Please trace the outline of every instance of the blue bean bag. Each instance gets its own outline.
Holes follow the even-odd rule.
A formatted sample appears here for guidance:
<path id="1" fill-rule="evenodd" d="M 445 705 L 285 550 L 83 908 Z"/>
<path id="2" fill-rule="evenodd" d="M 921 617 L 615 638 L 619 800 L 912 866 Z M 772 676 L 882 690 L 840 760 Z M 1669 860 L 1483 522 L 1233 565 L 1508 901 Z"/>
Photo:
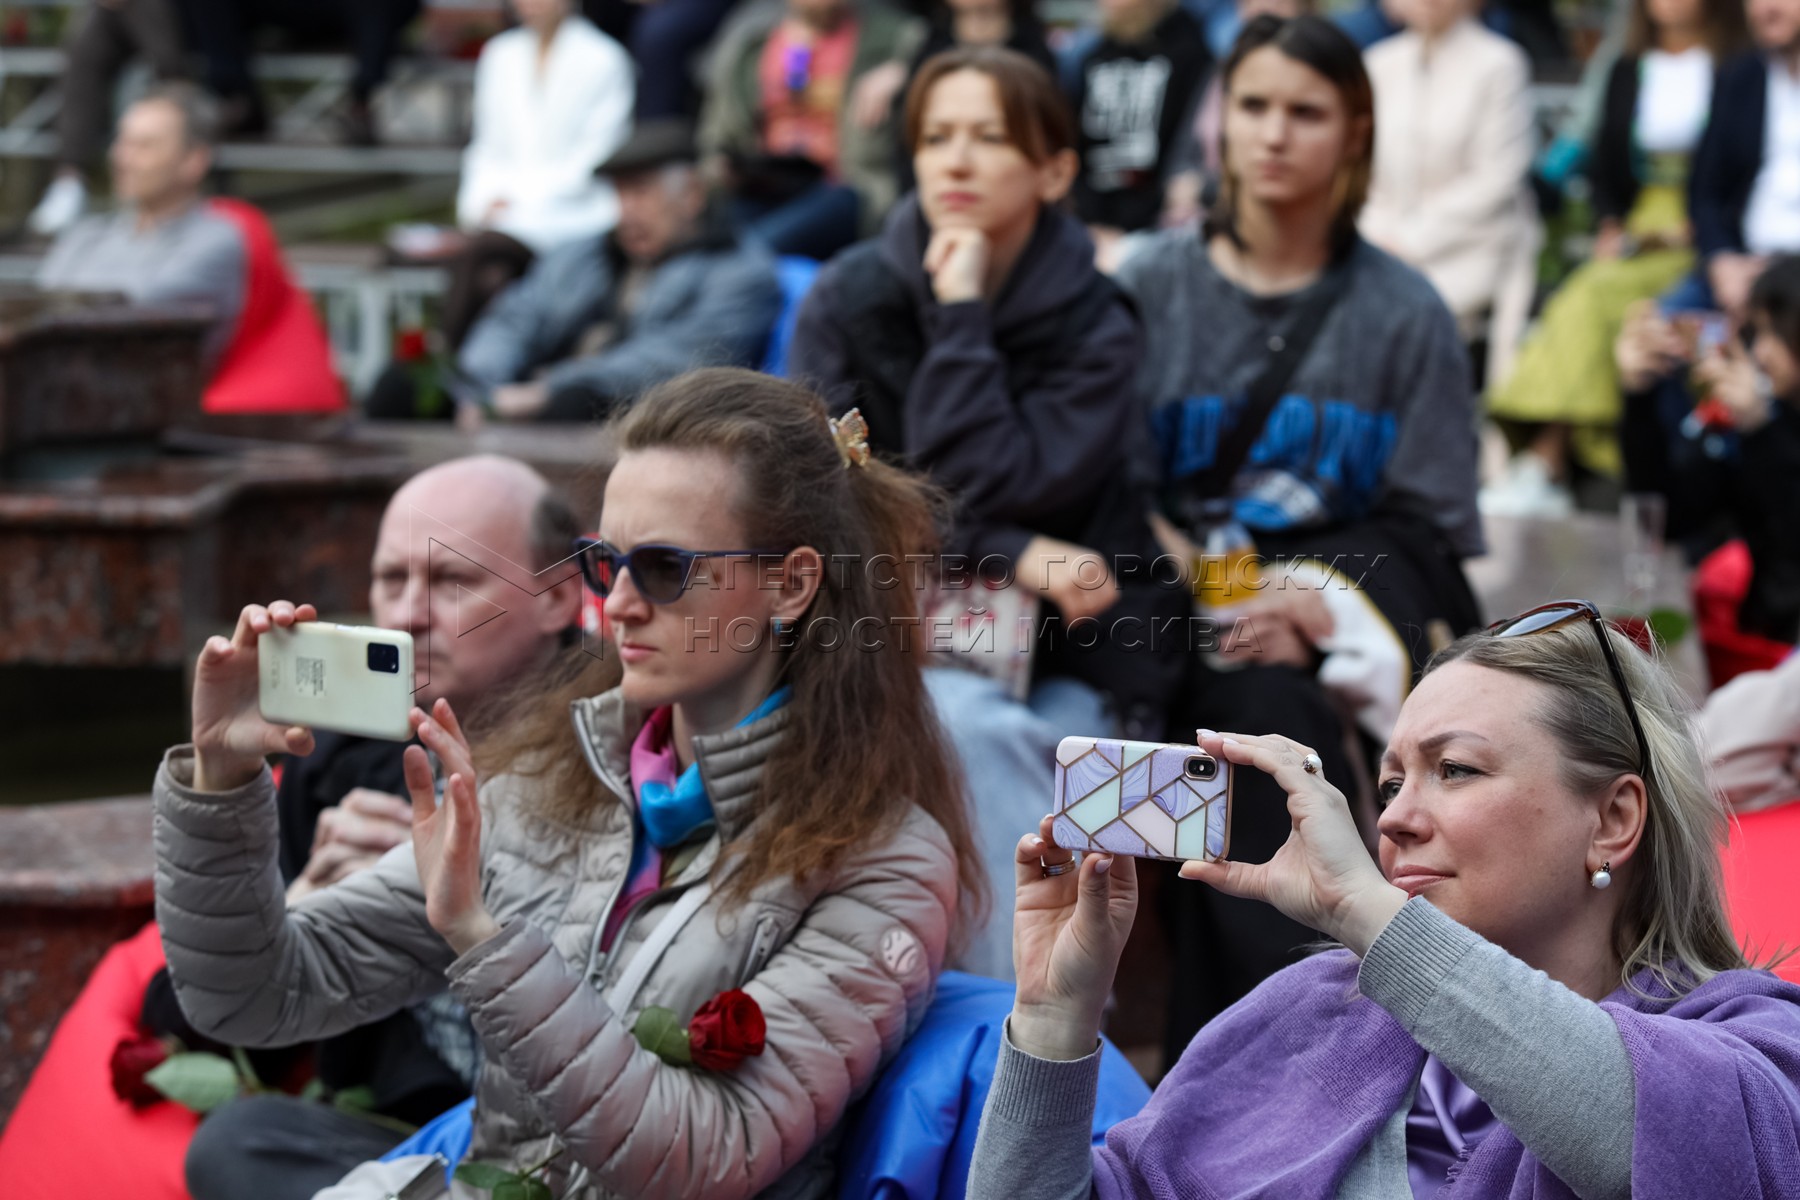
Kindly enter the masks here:
<path id="1" fill-rule="evenodd" d="M 840 1158 L 840 1200 L 956 1200 L 963 1197 L 983 1105 L 996 1068 L 1004 1021 L 1013 1004 L 1013 985 L 958 972 L 945 972 L 939 980 L 936 996 L 919 1028 L 849 1118 L 849 1131 Z M 1149 1099 L 1150 1089 L 1115 1046 L 1105 1042 L 1092 1135 L 1098 1145 L 1111 1125 L 1136 1114 Z M 407 1155 L 441 1153 L 453 1165 L 467 1152 L 471 1137 L 473 1100 L 443 1113 L 385 1156 L 387 1160 Z"/>
<path id="2" fill-rule="evenodd" d="M 967 1178 L 983 1106 L 997 1065 L 1004 1021 L 1013 1006 L 1013 985 L 955 971 L 942 974 L 935 998 L 922 1023 L 851 1118 L 851 1128 L 840 1158 L 840 1200 L 955 1200 L 965 1195 Z M 1150 1089 L 1116 1047 L 1105 1041 L 1091 1137 L 1098 1145 L 1112 1125 L 1138 1113 L 1149 1099 Z"/>
<path id="3" fill-rule="evenodd" d="M 796 326 L 800 306 L 820 269 L 820 264 L 814 260 L 798 256 L 781 256 L 775 264 L 783 298 L 782 311 L 772 331 L 761 368 L 764 373 L 780 377 L 786 377 L 789 346 Z"/>

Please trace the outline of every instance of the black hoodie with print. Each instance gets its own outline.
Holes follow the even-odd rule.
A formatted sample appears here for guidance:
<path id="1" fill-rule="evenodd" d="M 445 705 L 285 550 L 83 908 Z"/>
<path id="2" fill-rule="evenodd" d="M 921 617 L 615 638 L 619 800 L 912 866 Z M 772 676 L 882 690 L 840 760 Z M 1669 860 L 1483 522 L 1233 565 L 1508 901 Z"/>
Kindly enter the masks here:
<path id="1" fill-rule="evenodd" d="M 1107 35 L 1081 60 L 1070 99 L 1078 120 L 1080 172 L 1073 192 L 1078 215 L 1090 224 L 1132 231 L 1155 227 L 1162 208 L 1164 182 L 1185 143 L 1213 61 L 1201 24 L 1177 5 L 1141 41 L 1126 43 Z"/>

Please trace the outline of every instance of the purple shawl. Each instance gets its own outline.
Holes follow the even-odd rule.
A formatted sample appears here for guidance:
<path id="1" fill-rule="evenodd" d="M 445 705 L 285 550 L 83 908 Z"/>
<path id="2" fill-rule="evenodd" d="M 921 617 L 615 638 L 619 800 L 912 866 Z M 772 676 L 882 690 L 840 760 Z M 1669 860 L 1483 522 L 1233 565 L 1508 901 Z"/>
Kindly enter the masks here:
<path id="1" fill-rule="evenodd" d="M 1355 1160 L 1393 1113 L 1408 1105 L 1426 1054 L 1386 1010 L 1355 992 L 1358 959 L 1341 950 L 1314 956 L 1278 973 L 1200 1032 L 1140 1115 L 1114 1127 L 1094 1156 L 1095 1190 L 1103 1200 L 1143 1197 L 1220 1200 L 1255 1197 L 1329 1200 Z M 1800 989 L 1765 972 L 1741 970 L 1719 975 L 1671 1005 L 1650 1003 L 1621 988 L 1601 1003 L 1620 1029 L 1636 1082 L 1632 1196 L 1638 1200 L 1800 1198 Z M 1474 1200 L 1563 1200 L 1574 1196 L 1503 1124 L 1483 1139 L 1441 1196 Z M 1645 974 L 1637 986 L 1654 992 Z"/>

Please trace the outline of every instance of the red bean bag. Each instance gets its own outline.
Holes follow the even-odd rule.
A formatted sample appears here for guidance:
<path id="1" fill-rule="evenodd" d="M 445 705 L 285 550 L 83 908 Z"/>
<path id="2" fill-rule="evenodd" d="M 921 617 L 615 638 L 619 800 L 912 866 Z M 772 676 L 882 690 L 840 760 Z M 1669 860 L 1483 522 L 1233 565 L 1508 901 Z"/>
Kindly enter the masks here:
<path id="1" fill-rule="evenodd" d="M 1698 629 L 1712 687 L 1717 689 L 1738 675 L 1750 671 L 1771 669 L 1793 651 L 1794 647 L 1741 629 L 1738 624 L 1738 611 L 1749 589 L 1753 567 L 1745 542 L 1732 539 L 1702 559 L 1693 576 L 1692 585 Z"/>
<path id="2" fill-rule="evenodd" d="M 1754 961 L 1783 950 L 1800 951 L 1800 896 L 1793 884 L 1794 863 L 1800 862 L 1800 802 L 1733 816 L 1728 847 L 1723 856 L 1725 886 L 1734 934 Z M 1777 975 L 1800 984 L 1800 953 L 1777 966 Z"/>
<path id="3" fill-rule="evenodd" d="M 168 1100 L 137 1110 L 113 1094 L 109 1061 L 119 1041 L 136 1033 L 144 989 L 165 960 L 155 923 L 109 950 L 60 1024 L 12 1116 L 0 1133 L 0 1193 L 10 1200 L 187 1200 L 183 1169 L 186 1151 L 200 1117 Z"/>
<path id="4" fill-rule="evenodd" d="M 346 406 L 344 390 L 333 369 L 330 345 L 307 295 L 292 279 L 271 226 L 258 209 L 241 201 L 215 197 L 212 209 L 238 226 L 247 247 L 248 277 L 244 303 L 238 326 L 204 394 L 203 409 L 209 413 L 286 413 L 339 411 Z"/>

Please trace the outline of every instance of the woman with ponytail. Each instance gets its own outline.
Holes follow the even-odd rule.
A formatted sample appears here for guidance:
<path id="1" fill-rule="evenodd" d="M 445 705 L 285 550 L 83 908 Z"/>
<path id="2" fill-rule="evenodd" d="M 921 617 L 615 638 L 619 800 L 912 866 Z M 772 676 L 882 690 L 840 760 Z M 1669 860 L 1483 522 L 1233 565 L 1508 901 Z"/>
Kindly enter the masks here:
<path id="1" fill-rule="evenodd" d="M 959 918 L 983 903 L 958 778 L 904 636 L 917 594 L 872 565 L 930 551 L 937 505 L 926 485 L 870 457 L 865 443 L 806 389 L 748 372 L 718 369 L 683 376 L 648 395 L 614 426 L 618 448 L 597 536 L 578 541 L 582 572 L 604 601 L 613 637 L 568 678 L 535 682 L 492 744 L 471 749 L 447 703 L 412 718 L 447 782 L 439 798 L 425 750 L 406 751 L 415 836 L 374 869 L 285 911 L 275 874 L 272 794 L 262 755 L 311 736 L 264 723 L 255 709 L 256 634 L 315 616 L 309 605 L 249 606 L 233 639 L 209 642 L 196 674 L 195 745 L 171 751 L 157 779 L 159 916 L 177 994 L 197 1027 L 240 1044 L 281 1044 L 357 1025 L 446 988 L 467 1006 L 485 1049 L 470 1158 L 521 1173 L 537 1168 L 559 1198 L 820 1197 L 834 1192 L 832 1157 L 844 1113 L 920 1022 Z M 379 1197 L 414 1166 L 369 1164 L 323 1196 Z"/>

